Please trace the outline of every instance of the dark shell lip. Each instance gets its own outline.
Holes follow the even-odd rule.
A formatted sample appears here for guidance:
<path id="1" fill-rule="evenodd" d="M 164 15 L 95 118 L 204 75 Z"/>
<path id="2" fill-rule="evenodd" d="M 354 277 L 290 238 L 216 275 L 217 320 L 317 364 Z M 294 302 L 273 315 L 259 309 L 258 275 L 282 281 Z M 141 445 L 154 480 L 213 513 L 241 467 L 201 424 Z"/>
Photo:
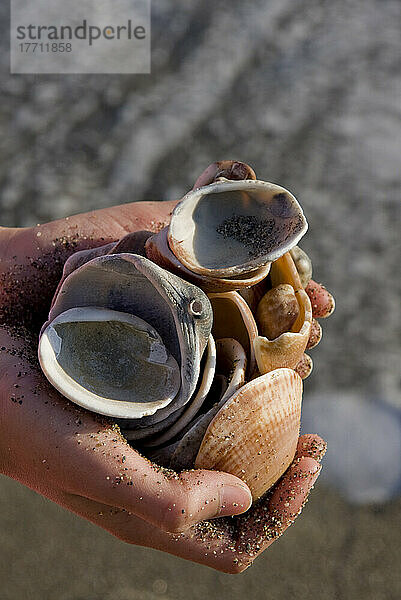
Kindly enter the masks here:
<path id="1" fill-rule="evenodd" d="M 286 189 L 273 183 L 257 180 L 244 180 L 238 181 L 221 180 L 187 193 L 174 209 L 168 231 L 168 243 L 171 250 L 176 257 L 186 268 L 195 273 L 213 278 L 232 278 L 257 269 L 274 261 L 295 246 L 308 229 L 307 222 L 301 207 L 294 196 Z"/>

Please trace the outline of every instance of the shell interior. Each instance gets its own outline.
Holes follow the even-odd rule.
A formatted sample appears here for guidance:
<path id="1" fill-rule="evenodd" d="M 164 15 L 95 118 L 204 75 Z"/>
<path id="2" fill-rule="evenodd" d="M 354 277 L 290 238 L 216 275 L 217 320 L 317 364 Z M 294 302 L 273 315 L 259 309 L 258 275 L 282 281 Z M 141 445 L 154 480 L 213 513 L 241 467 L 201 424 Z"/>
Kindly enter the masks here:
<path id="1" fill-rule="evenodd" d="M 179 365 L 180 371 L 180 387 L 176 396 L 151 413 L 147 412 L 141 417 L 129 417 L 125 414 L 106 413 L 115 417 L 131 419 L 130 427 L 137 425 L 144 428 L 163 421 L 187 403 L 196 389 L 200 366 L 200 361 L 211 331 L 212 319 L 212 308 L 206 295 L 197 287 L 164 270 L 142 256 L 125 253 L 95 258 L 75 270 L 64 280 L 50 313 L 46 327 L 50 324 L 62 313 L 76 307 L 93 307 L 104 308 L 140 317 L 158 332 L 167 350 Z M 46 365 L 41 365 L 46 375 Z M 65 395 L 65 390 L 59 390 Z M 114 360 L 119 360 L 117 355 Z"/>
<path id="2" fill-rule="evenodd" d="M 177 394 L 180 387 L 180 370 L 176 361 L 166 348 L 157 331 L 142 319 L 126 313 L 94 307 L 77 307 L 64 312 L 53 320 L 42 334 L 39 345 L 39 359 L 43 370 L 53 385 L 67 397 L 83 407 L 105 415 L 124 418 L 140 418 L 154 413 L 170 403 Z"/>
<path id="3" fill-rule="evenodd" d="M 294 196 L 286 189 L 271 183 L 255 180 L 233 181 L 223 180 L 190 192 L 181 201 L 174 210 L 169 228 L 168 239 L 170 247 L 177 258 L 191 271 L 201 274 L 207 273 L 211 277 L 231 277 L 237 274 L 250 271 L 275 260 L 296 245 L 307 229 L 307 223 L 300 206 Z"/>
<path id="4" fill-rule="evenodd" d="M 239 293 L 234 291 L 217 294 L 210 294 L 209 297 L 213 310 L 213 322 L 212 333 L 216 339 L 229 338 L 233 338 L 239 342 L 244 349 L 248 360 L 248 374 L 252 375 L 255 367 L 254 341 L 258 334 L 257 325 L 253 315 L 248 305 Z"/>

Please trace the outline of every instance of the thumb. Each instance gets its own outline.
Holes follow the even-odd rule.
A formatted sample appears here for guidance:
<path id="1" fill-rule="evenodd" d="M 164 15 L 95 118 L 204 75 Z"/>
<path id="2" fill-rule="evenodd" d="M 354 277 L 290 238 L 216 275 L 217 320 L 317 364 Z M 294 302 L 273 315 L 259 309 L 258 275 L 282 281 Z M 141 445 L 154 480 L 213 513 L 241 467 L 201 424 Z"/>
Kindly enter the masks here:
<path id="1" fill-rule="evenodd" d="M 240 514 L 248 510 L 252 503 L 251 493 L 247 485 L 234 475 L 222 472 L 203 470 L 190 470 L 182 473 L 175 478 L 169 480 L 162 493 L 158 498 L 152 497 L 154 514 L 159 515 L 158 524 L 161 529 L 171 532 L 183 531 L 201 520 Z"/>

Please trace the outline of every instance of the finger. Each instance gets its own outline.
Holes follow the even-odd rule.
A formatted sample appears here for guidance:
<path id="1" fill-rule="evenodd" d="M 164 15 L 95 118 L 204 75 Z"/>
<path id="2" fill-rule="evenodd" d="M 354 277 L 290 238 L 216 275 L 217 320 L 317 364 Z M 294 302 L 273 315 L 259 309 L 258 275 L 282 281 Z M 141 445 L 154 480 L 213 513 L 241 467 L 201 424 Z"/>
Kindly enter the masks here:
<path id="1" fill-rule="evenodd" d="M 0 321 L 12 324 L 18 323 L 38 328 L 46 319 L 51 300 L 62 274 L 63 265 L 69 256 L 80 250 L 101 246 L 120 239 L 128 233 L 146 229 L 154 232 L 164 227 L 169 221 L 175 202 L 139 202 L 110 208 L 74 216 L 36 227 L 17 230 L 0 235 Z"/>
<path id="2" fill-rule="evenodd" d="M 304 353 L 299 361 L 295 367 L 294 371 L 295 370 L 303 380 L 307 378 L 311 373 L 313 369 L 313 362 L 312 358 L 308 355 Z"/>
<path id="3" fill-rule="evenodd" d="M 314 318 L 312 318 L 310 333 L 309 339 L 306 347 L 307 349 L 311 349 L 318 345 L 321 340 L 322 336 L 322 329 L 318 321 Z"/>
<path id="4" fill-rule="evenodd" d="M 251 503 L 251 493 L 242 481 L 233 475 L 211 471 L 190 471 L 180 475 L 157 467 L 130 447 L 117 428 L 107 421 L 79 408 L 59 395 L 44 378 L 40 371 L 34 353 L 28 356 L 27 347 L 35 341 L 25 331 L 13 332 L 2 329 L 0 333 L 0 346 L 3 350 L 0 365 L 0 386 L 2 417 L 0 428 L 0 458 L 3 462 L 3 472 L 36 489 L 42 481 L 71 493 L 125 509 L 163 529 L 171 531 L 182 530 L 201 520 L 222 515 L 239 514 L 248 509 Z"/>
<path id="5" fill-rule="evenodd" d="M 267 498 L 263 499 L 246 515 L 237 519 L 240 523 L 240 531 L 237 544 L 238 553 L 242 556 L 241 561 L 244 566 L 249 565 L 258 555 L 272 544 L 293 522 L 300 513 L 315 482 L 322 468 L 317 461 L 308 457 L 303 457 L 292 464 Z"/>
<path id="6" fill-rule="evenodd" d="M 314 459 L 319 462 L 321 461 L 325 454 L 327 449 L 327 443 L 321 437 L 316 434 L 302 434 L 299 438 L 295 456 L 294 460 L 304 457 L 309 457 Z"/>
<path id="7" fill-rule="evenodd" d="M 231 522 L 227 519 L 218 519 L 217 521 L 201 523 L 182 533 L 167 533 L 150 524 L 125 510 L 113 507 L 78 496 L 52 491 L 49 498 L 70 511 L 104 529 L 124 542 L 160 550 L 181 558 L 205 565 L 220 571 L 228 573 L 236 573 L 243 570 L 237 557 L 235 546 L 235 532 Z"/>
<path id="8" fill-rule="evenodd" d="M 325 318 L 331 315 L 335 308 L 335 302 L 334 298 L 323 285 L 310 280 L 305 290 L 311 301 L 313 318 Z"/>

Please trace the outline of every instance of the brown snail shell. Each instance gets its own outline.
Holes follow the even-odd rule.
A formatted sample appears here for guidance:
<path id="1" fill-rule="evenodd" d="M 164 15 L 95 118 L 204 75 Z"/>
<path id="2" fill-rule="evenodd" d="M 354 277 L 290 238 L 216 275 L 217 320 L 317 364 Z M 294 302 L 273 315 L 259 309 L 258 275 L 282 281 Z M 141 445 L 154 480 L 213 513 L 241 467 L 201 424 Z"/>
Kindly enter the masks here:
<path id="1" fill-rule="evenodd" d="M 312 319 L 312 312 L 310 300 L 303 288 L 297 271 L 290 254 L 287 253 L 272 264 L 270 277 L 274 288 L 284 283 L 292 286 L 298 303 L 299 313 L 290 331 L 282 333 L 276 339 L 270 340 L 263 336 L 258 336 L 254 341 L 254 350 L 259 372 L 264 373 L 282 367 L 294 369 L 300 360 L 306 348 L 309 339 Z"/>
<path id="2" fill-rule="evenodd" d="M 299 315 L 299 308 L 296 296 L 293 287 L 288 284 L 280 284 L 267 292 L 260 301 L 258 305 L 256 317 L 260 335 L 266 337 L 270 340 L 274 340 L 285 332 L 290 331 L 296 320 Z"/>

